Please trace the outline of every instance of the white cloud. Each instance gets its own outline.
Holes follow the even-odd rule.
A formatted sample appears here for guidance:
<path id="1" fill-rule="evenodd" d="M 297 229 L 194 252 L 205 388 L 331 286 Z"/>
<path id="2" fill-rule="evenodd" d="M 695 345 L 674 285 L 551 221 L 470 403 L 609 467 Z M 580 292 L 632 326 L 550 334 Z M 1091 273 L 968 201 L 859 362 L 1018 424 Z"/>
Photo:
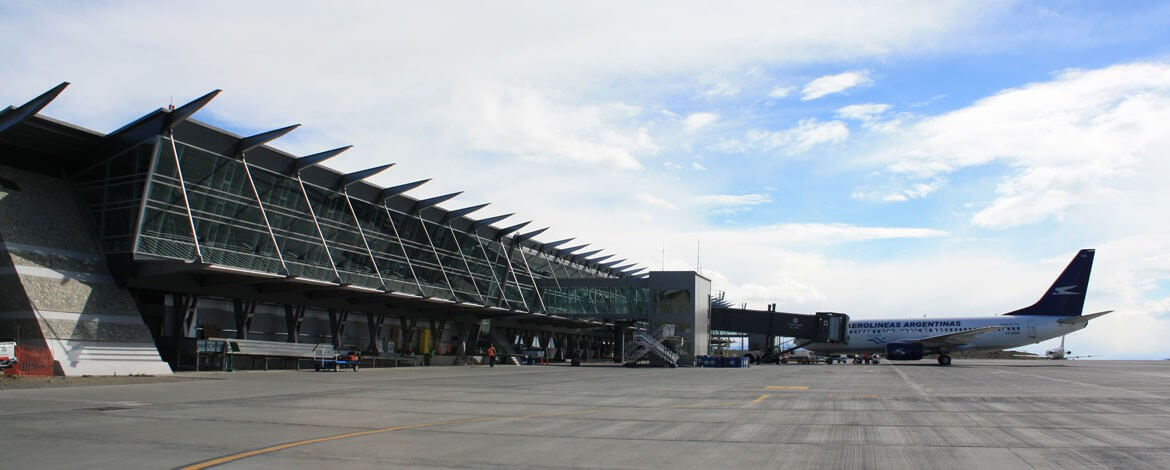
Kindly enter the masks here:
<path id="1" fill-rule="evenodd" d="M 839 93 L 854 87 L 871 85 L 873 81 L 869 70 L 856 70 L 833 75 L 828 75 L 820 77 L 811 81 L 802 88 L 802 101 L 814 100 L 832 94 Z"/>
<path id="2" fill-rule="evenodd" d="M 702 92 L 700 96 L 707 98 L 722 98 L 731 97 L 736 95 L 742 90 L 739 86 L 726 82 L 719 82 L 712 85 Z"/>
<path id="3" fill-rule="evenodd" d="M 1162 123 L 1170 121 L 1170 63 L 1134 63 L 1093 70 L 1075 70 L 1059 73 L 1053 80 L 1005 90 L 962 109 L 938 116 L 925 118 L 903 129 L 890 146 L 875 155 L 897 174 L 931 177 L 991 163 L 1000 163 L 1014 170 L 997 185 L 994 199 L 971 217 L 972 223 L 983 228 L 1003 229 L 1059 218 L 1074 207 L 1096 203 L 1119 194 L 1136 192 L 1133 178 L 1151 172 L 1151 165 L 1157 164 L 1170 149 Z M 1141 186 L 1141 190 L 1161 191 L 1155 186 Z"/>
<path id="4" fill-rule="evenodd" d="M 697 171 L 704 171 L 708 169 L 703 165 L 698 162 L 692 162 L 691 167 L 693 169 Z"/>
<path id="5" fill-rule="evenodd" d="M 721 206 L 747 206 L 767 203 L 772 201 L 771 197 L 766 194 L 749 194 L 737 195 L 715 194 L 713 195 L 703 195 L 695 198 L 696 202 L 701 204 Z"/>
<path id="6" fill-rule="evenodd" d="M 718 150 L 737 152 L 744 152 L 750 150 L 781 150 L 790 155 L 805 153 L 815 146 L 842 142 L 849 137 L 849 129 L 842 121 L 835 121 L 821 122 L 814 118 L 802 119 L 797 125 L 791 128 L 778 131 L 753 130 L 747 133 L 743 141 L 736 140 L 724 141 L 716 146 Z"/>
<path id="7" fill-rule="evenodd" d="M 612 103 L 605 105 L 569 105 L 553 102 L 543 95 L 532 90 L 506 89 L 480 90 L 457 96 L 455 105 L 464 111 L 456 115 L 461 127 L 467 134 L 466 149 L 475 152 L 485 152 L 522 158 L 530 161 L 596 165 L 628 170 L 642 168 L 638 155 L 655 154 L 658 149 L 645 127 L 622 126 L 637 117 L 638 109 L 623 103 Z"/>
<path id="8" fill-rule="evenodd" d="M 786 97 L 792 93 L 796 88 L 792 86 L 777 86 L 772 89 L 767 96 L 774 98 L 782 98 Z"/>
<path id="9" fill-rule="evenodd" d="M 928 181 L 921 181 L 904 185 L 905 186 L 895 189 L 855 189 L 851 196 L 854 200 L 865 201 L 896 202 L 904 202 L 913 199 L 923 198 L 933 193 L 946 184 L 945 178 L 935 178 Z"/>
<path id="10" fill-rule="evenodd" d="M 947 232 L 935 229 L 890 227 L 869 227 L 846 224 L 788 223 L 736 231 L 716 232 L 712 235 L 733 246 L 745 246 L 771 243 L 780 246 L 821 246 L 860 241 L 902 238 L 934 238 L 946 236 Z"/>
<path id="11" fill-rule="evenodd" d="M 719 119 L 719 115 L 714 113 L 706 112 L 696 112 L 688 115 L 684 121 L 684 129 L 688 132 L 694 132 L 703 128 L 713 123 Z"/>
<path id="12" fill-rule="evenodd" d="M 717 194 L 703 195 L 695 197 L 693 201 L 702 206 L 708 206 L 714 208 L 712 212 L 716 214 L 731 214 L 750 210 L 754 206 L 772 202 L 771 196 L 767 194 L 745 194 L 739 195 Z"/>
<path id="13" fill-rule="evenodd" d="M 878 103 L 869 103 L 865 104 L 859 104 L 849 105 L 838 109 L 836 114 L 837 118 L 854 120 L 866 122 L 872 121 L 891 108 L 891 105 Z"/>
<path id="14" fill-rule="evenodd" d="M 674 211 L 679 211 L 680 207 L 660 197 L 646 193 L 639 193 L 634 196 L 635 200 L 643 204 L 657 208 L 668 209 Z"/>

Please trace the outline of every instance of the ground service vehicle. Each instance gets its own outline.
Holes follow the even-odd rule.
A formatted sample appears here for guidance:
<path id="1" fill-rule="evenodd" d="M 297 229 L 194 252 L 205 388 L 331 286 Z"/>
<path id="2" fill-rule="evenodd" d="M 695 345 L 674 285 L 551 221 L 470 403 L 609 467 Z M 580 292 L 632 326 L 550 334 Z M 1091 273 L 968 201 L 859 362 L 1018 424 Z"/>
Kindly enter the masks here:
<path id="1" fill-rule="evenodd" d="M 0 370 L 14 366 L 19 362 L 16 353 L 16 342 L 12 339 L 4 338 L 0 340 Z"/>

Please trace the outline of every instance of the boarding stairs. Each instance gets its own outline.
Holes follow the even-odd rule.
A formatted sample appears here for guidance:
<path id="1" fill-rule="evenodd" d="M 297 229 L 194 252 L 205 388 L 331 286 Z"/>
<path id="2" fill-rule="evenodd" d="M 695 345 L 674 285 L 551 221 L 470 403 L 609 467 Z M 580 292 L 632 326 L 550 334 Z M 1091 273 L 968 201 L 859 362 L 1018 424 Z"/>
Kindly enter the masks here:
<path id="1" fill-rule="evenodd" d="M 491 332 L 492 343 L 497 347 L 497 359 L 503 365 L 502 358 L 507 358 L 508 361 L 514 365 L 521 364 L 517 358 L 520 354 L 516 348 L 512 338 L 506 337 L 503 331 L 499 330 L 493 328 Z"/>
<path id="2" fill-rule="evenodd" d="M 790 353 L 796 350 L 804 347 L 815 342 L 815 341 L 810 340 L 797 343 L 794 341 L 788 345 L 781 345 L 780 348 L 785 348 L 785 346 L 790 346 L 776 353 L 779 357 Z"/>
<path id="3" fill-rule="evenodd" d="M 676 367 L 680 355 L 665 343 L 675 339 L 675 328 L 673 324 L 664 324 L 653 332 L 639 330 L 634 332 L 632 341 L 626 344 L 625 351 L 624 363 L 632 365 L 647 355 L 652 353 L 664 361 L 666 366 Z"/>

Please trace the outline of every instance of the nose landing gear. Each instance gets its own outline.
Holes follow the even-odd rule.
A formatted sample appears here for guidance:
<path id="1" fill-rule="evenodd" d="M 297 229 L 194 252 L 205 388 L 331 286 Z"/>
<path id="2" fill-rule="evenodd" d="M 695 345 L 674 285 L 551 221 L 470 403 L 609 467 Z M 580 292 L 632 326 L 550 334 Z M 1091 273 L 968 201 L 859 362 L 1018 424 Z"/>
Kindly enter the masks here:
<path id="1" fill-rule="evenodd" d="M 940 354 L 937 359 L 938 364 L 942 366 L 947 366 L 951 365 L 951 357 L 948 355 L 944 354 Z"/>

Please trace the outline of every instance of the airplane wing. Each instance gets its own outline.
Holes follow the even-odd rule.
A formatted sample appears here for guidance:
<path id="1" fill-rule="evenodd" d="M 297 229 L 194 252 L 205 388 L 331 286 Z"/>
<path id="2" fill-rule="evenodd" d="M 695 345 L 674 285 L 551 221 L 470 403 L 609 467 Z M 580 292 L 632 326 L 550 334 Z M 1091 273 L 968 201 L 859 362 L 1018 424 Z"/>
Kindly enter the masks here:
<path id="1" fill-rule="evenodd" d="M 1057 320 L 1059 323 L 1066 324 L 1076 324 L 1085 323 L 1093 319 L 1113 312 L 1111 310 L 1091 314 L 1064 318 Z"/>
<path id="2" fill-rule="evenodd" d="M 913 340 L 909 340 L 910 342 L 919 343 L 928 348 L 932 347 L 947 346 L 956 346 L 968 343 L 972 339 L 976 336 L 1001 329 L 1000 325 L 987 327 L 970 330 L 951 333 Z"/>

